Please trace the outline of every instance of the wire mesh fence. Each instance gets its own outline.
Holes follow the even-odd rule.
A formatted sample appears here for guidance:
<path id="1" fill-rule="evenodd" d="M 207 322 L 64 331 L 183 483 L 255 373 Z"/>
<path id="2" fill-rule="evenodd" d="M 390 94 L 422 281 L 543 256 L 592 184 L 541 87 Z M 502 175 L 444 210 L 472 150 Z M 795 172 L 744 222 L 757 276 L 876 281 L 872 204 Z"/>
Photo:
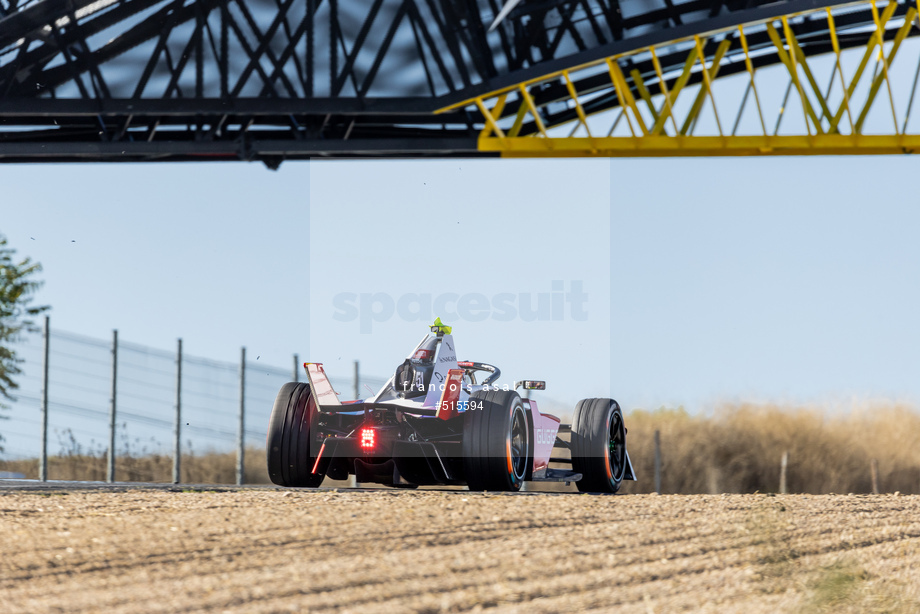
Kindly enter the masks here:
<path id="1" fill-rule="evenodd" d="M 27 478 L 124 481 L 266 482 L 264 447 L 274 397 L 285 382 L 304 378 L 298 372 L 296 355 L 292 367 L 285 369 L 247 358 L 243 349 L 238 362 L 220 361 L 182 354 L 181 339 L 173 352 L 118 340 L 116 332 L 111 340 L 102 340 L 48 328 L 43 332 L 26 334 L 15 347 L 23 372 L 15 379 L 19 385 L 0 425 L 3 467 Z M 342 393 L 359 388 L 356 382 L 336 377 L 331 383 Z M 384 383 L 384 379 L 361 376 L 361 383 L 376 389 Z M 48 351 L 46 380 L 45 348 L 46 338 Z M 48 426 L 44 428 L 45 405 Z"/>

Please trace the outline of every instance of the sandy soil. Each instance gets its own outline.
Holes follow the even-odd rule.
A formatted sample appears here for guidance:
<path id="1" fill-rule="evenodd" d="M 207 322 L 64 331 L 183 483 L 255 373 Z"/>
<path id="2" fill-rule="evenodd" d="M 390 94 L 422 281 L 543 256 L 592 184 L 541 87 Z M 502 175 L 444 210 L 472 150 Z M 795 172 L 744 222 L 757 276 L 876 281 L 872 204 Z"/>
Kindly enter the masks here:
<path id="1" fill-rule="evenodd" d="M 514 612 L 618 611 L 627 612 L 920 612 L 920 497 L 760 495 L 666 496 L 645 495 L 609 496 L 532 494 L 506 495 L 435 491 L 309 491 L 263 490 L 174 492 L 138 489 L 117 492 L 53 491 L 0 490 L 0 612 L 243 612 L 332 611 L 367 612 L 496 610 Z"/>

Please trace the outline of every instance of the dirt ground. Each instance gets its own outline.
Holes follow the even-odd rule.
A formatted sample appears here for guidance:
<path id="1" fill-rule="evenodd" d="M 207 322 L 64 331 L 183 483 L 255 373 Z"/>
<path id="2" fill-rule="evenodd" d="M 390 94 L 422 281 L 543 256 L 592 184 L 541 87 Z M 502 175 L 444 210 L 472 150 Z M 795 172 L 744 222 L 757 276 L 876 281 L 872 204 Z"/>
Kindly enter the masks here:
<path id="1" fill-rule="evenodd" d="M 109 492 L 65 488 L 46 490 L 0 489 L 0 612 L 289 612 L 438 612 L 494 610 L 512 612 L 602 611 L 607 612 L 920 612 L 920 496 L 709 495 L 696 496 L 537 494 L 500 495 L 450 491 L 338 490 L 303 491 L 272 489 L 227 490 L 126 488 Z"/>

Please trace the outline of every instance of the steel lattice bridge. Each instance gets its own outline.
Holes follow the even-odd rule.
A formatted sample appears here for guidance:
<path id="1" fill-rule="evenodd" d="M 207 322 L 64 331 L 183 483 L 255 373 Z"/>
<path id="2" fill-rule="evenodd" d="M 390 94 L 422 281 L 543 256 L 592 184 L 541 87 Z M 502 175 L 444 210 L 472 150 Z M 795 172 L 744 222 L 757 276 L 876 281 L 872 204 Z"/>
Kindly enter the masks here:
<path id="1" fill-rule="evenodd" d="M 328 157 L 571 156 L 660 156 L 911 153 L 920 147 L 920 118 L 911 122 L 920 67 L 920 47 L 910 38 L 920 33 L 917 2 L 789 0 L 518 0 L 468 0 L 0 0 L 0 161 L 50 161 L 261 160 L 273 168 L 286 159 Z"/>

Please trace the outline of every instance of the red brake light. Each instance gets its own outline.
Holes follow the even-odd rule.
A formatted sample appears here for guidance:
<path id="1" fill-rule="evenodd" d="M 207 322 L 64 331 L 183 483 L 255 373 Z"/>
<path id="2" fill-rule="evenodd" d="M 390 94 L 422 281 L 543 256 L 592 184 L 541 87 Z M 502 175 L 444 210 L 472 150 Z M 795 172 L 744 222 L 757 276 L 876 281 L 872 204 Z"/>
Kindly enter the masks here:
<path id="1" fill-rule="evenodd" d="M 361 428 L 359 439 L 361 448 L 367 450 L 373 449 L 375 446 L 375 433 L 374 429 L 370 428 Z"/>

